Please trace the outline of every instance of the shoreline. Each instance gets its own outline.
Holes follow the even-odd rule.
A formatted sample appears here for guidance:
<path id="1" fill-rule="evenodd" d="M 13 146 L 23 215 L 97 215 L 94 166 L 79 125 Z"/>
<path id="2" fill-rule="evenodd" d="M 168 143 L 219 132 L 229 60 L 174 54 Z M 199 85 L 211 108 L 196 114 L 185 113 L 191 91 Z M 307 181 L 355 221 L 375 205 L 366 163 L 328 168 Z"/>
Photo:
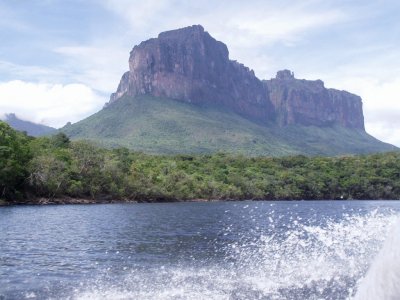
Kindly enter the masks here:
<path id="1" fill-rule="evenodd" d="M 48 198 L 40 197 L 38 198 L 26 199 L 18 201 L 7 201 L 0 198 L 0 207 L 5 206 L 32 205 L 38 206 L 47 205 L 77 205 L 100 204 L 114 204 L 137 203 L 166 203 L 189 202 L 208 202 L 231 201 L 245 201 L 247 200 L 233 199 L 190 199 L 186 200 L 170 199 L 150 199 L 138 201 L 139 200 L 122 199 L 124 200 L 113 200 L 101 198 L 94 199 L 90 198 L 72 198 L 68 197 L 54 198 Z"/>
<path id="2" fill-rule="evenodd" d="M 67 197 L 59 198 L 53 198 L 53 199 L 41 197 L 40 198 L 26 199 L 19 201 L 13 201 L 9 202 L 0 198 L 0 207 L 12 206 L 27 205 L 34 206 L 57 205 L 78 205 L 101 204 L 123 204 L 134 203 L 138 204 L 143 203 L 171 203 L 194 202 L 226 202 L 235 201 L 239 202 L 248 201 L 284 201 L 288 202 L 315 201 L 386 201 L 400 201 L 400 199 L 202 199 L 200 198 L 184 200 L 172 199 L 164 199 L 140 200 L 142 201 L 125 199 L 123 200 L 113 200 L 98 198 L 99 199 L 79 198 L 71 198 Z"/>

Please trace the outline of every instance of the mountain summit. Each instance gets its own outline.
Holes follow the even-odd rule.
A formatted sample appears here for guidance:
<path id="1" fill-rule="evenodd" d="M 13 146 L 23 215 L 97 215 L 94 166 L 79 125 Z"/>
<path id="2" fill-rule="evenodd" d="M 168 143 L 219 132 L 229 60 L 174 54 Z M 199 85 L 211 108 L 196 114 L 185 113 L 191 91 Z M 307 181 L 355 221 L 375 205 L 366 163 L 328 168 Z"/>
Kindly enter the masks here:
<path id="1" fill-rule="evenodd" d="M 253 71 L 243 65 L 229 59 L 229 54 L 227 46 L 211 37 L 199 24 L 191 27 L 160 33 L 157 39 L 150 39 L 133 48 L 130 54 L 129 63 L 129 71 L 124 74 L 116 93 L 112 94 L 110 103 L 124 95 L 135 96 L 144 94 L 175 99 L 194 104 L 211 104 L 223 105 L 232 109 L 242 115 L 261 120 L 268 120 L 274 116 L 270 115 L 273 107 L 268 99 L 264 84 L 256 77 Z"/>
<path id="2" fill-rule="evenodd" d="M 159 153 L 204 152 L 222 151 L 239 152 L 256 155 L 365 153 L 391 150 L 396 148 L 378 141 L 365 132 L 361 98 L 348 92 L 325 88 L 324 83 L 320 80 L 313 81 L 295 78 L 294 73 L 289 70 L 278 71 L 275 79 L 261 80 L 246 66 L 230 59 L 227 46 L 214 38 L 199 25 L 189 27 L 165 32 L 134 47 L 130 53 L 129 70 L 122 77 L 116 92 L 111 95 L 110 100 L 102 111 L 76 124 L 68 126 L 62 129 L 73 138 L 87 138 L 96 140 L 110 146 L 127 146 L 133 149 Z"/>
<path id="3" fill-rule="evenodd" d="M 279 71 L 274 79 L 261 81 L 255 75 L 253 71 L 238 62 L 230 60 L 227 46 L 211 37 L 199 24 L 193 26 L 166 32 L 159 34 L 158 38 L 148 40 L 133 48 L 130 54 L 129 65 L 130 70 L 123 75 L 117 91 L 111 95 L 110 104 L 124 95 L 134 96 L 146 94 L 158 97 L 164 97 L 196 104 L 203 103 L 223 105 L 248 118 L 266 123 L 276 122 L 280 125 L 296 124 L 321 126 L 337 124 L 349 128 L 364 129 L 364 122 L 361 98 L 347 92 L 324 88 L 322 80 L 310 81 L 296 79 L 291 71 L 287 70 Z"/>

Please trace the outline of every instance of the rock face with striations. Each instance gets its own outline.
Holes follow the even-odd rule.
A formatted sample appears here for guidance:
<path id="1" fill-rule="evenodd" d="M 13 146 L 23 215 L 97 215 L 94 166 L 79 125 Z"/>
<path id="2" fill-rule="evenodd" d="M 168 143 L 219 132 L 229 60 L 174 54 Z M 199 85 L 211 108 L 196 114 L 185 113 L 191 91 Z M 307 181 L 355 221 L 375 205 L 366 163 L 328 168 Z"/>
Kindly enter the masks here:
<path id="1" fill-rule="evenodd" d="M 294 124 L 323 126 L 327 126 L 336 124 L 344 127 L 360 129 L 364 130 L 364 121 L 362 107 L 362 101 L 360 97 L 350 93 L 333 89 L 325 89 L 323 81 L 319 80 L 313 81 L 295 79 L 294 74 L 288 70 L 278 71 L 276 79 L 267 80 L 263 81 L 266 86 L 268 97 L 272 103 L 274 108 L 277 123 L 281 126 Z"/>
<path id="2" fill-rule="evenodd" d="M 130 54 L 129 63 L 129 71 L 124 74 L 116 92 L 111 95 L 109 105 L 125 95 L 133 96 L 147 94 L 159 97 L 165 97 L 195 104 L 211 104 L 220 105 L 252 120 L 265 123 L 276 123 L 281 126 L 294 124 L 328 126 L 335 124 L 349 128 L 364 129 L 364 124 L 361 98 L 347 92 L 325 88 L 321 80 L 311 81 L 295 79 L 293 73 L 287 70 L 279 71 L 274 79 L 261 81 L 255 75 L 253 71 L 243 65 L 229 59 L 229 53 L 225 44 L 214 39 L 199 24 L 189 27 L 161 33 L 158 37 L 145 41 L 134 47 Z"/>
<path id="3" fill-rule="evenodd" d="M 272 108 L 267 98 L 263 83 L 255 77 L 254 72 L 241 64 L 229 60 L 229 53 L 226 45 L 214 39 L 199 25 L 188 27 L 159 34 L 158 38 L 148 40 L 133 48 L 130 54 L 129 65 L 130 71 L 124 74 L 116 93 L 111 96 L 111 103 L 125 94 L 133 96 L 143 94 L 150 94 L 155 96 L 172 98 L 196 104 L 204 103 L 215 104 L 226 106 L 243 115 L 262 120 L 269 118 Z"/>

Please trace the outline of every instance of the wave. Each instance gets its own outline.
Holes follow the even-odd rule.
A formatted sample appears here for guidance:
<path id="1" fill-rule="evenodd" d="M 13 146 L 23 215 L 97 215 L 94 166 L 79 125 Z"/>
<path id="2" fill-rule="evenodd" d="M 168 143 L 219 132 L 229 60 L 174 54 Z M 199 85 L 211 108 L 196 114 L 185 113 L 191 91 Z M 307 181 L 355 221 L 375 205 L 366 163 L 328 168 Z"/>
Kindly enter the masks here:
<path id="1" fill-rule="evenodd" d="M 222 247 L 215 247 L 221 255 L 218 259 L 193 260 L 162 266 L 137 267 L 131 270 L 122 278 L 116 279 L 109 274 L 76 288 L 71 299 L 301 299 L 398 299 L 400 276 L 400 259 L 398 250 L 400 245 L 400 224 L 395 213 L 381 213 L 374 211 L 364 215 L 347 215 L 339 220 L 329 219 L 324 221 L 322 225 L 314 225 L 296 216 L 282 226 L 277 224 L 280 216 L 270 215 L 265 216 L 266 225 L 264 229 L 254 227 L 253 232 L 239 233 L 228 225 L 220 235 L 225 238 Z M 222 241 L 212 241 L 217 244 Z"/>

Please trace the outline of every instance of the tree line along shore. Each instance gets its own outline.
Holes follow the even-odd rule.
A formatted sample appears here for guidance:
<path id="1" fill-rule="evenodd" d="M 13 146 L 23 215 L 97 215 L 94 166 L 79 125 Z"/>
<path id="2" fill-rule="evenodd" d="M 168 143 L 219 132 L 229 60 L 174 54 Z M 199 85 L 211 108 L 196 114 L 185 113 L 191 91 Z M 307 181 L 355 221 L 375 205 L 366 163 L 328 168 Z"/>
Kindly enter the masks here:
<path id="1" fill-rule="evenodd" d="M 281 157 L 248 157 L 224 153 L 196 155 L 153 155 L 130 151 L 126 148 L 106 149 L 97 146 L 87 141 L 71 141 L 63 132 L 50 137 L 33 138 L 14 130 L 6 123 L 0 121 L 0 204 L 49 203 L 88 203 L 122 201 L 149 202 L 203 200 L 313 200 L 336 199 L 400 199 L 400 152 L 395 152 L 365 155 L 333 157 L 311 157 L 303 156 Z"/>

